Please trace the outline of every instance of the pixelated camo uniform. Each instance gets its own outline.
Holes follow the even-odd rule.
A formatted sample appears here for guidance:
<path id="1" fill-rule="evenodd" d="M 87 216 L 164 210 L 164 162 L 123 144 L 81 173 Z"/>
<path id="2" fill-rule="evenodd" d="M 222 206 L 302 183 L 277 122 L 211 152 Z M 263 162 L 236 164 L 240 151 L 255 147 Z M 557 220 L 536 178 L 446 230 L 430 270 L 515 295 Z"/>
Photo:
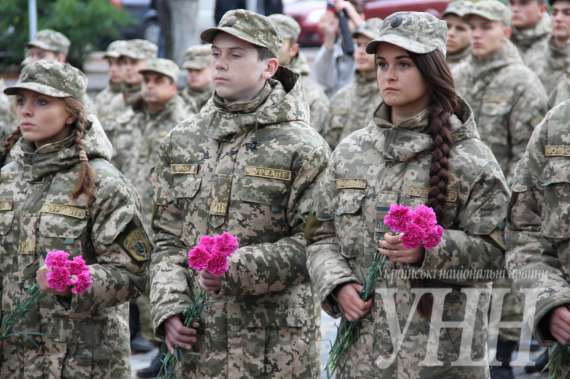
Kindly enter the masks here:
<path id="1" fill-rule="evenodd" d="M 533 72 L 537 72 L 542 64 L 544 59 L 552 29 L 550 18 L 546 13 L 535 27 L 523 30 L 514 28 L 512 33 L 511 40 L 516 46 L 525 65 L 530 68 Z"/>
<path id="2" fill-rule="evenodd" d="M 508 180 L 512 177 L 514 166 L 522 156 L 533 129 L 537 125 L 547 112 L 546 104 L 547 100 L 545 91 L 536 74 L 522 64 L 519 54 L 511 42 L 506 41 L 501 49 L 487 58 L 479 60 L 472 56 L 470 60 L 456 67 L 453 72 L 457 92 L 462 95 L 473 110 L 475 119 L 483 141 L 491 148 Z"/>
<path id="3" fill-rule="evenodd" d="M 568 120 L 570 116 L 570 101 L 565 101 L 550 111 L 543 121 L 535 130 L 529 142 L 525 155 L 518 165 L 514 176 L 512 188 L 513 194 L 509 210 L 506 236 L 507 248 L 507 265 L 515 274 L 515 287 L 536 289 L 538 296 L 534 324 L 530 326 L 540 342 L 552 344 L 554 339 L 548 328 L 548 316 L 557 307 L 570 304 L 570 284 L 568 279 L 570 274 L 570 250 L 568 242 L 570 238 L 570 134 L 568 128 Z M 562 378 L 570 377 L 570 362 L 562 362 Z"/>
<path id="4" fill-rule="evenodd" d="M 27 379 L 62 378 L 91 379 L 95 378 L 130 379 L 130 351 L 128 321 L 128 301 L 135 298 L 144 290 L 146 282 L 146 263 L 150 257 L 151 244 L 145 233 L 140 220 L 138 199 L 134 190 L 108 161 L 111 151 L 110 144 L 98 122 L 93 122 L 84 139 L 85 148 L 97 177 L 97 186 L 94 202 L 88 205 L 84 195 L 73 201 L 69 195 L 79 174 L 79 158 L 74 142 L 74 134 L 62 140 L 45 145 L 35 150 L 21 139 L 14 148 L 14 160 L 2 168 L 0 175 L 0 241 L 1 313 L 4 318 L 19 300 L 23 300 L 25 288 L 35 283 L 35 272 L 49 250 L 65 250 L 73 256 L 82 255 L 89 266 L 93 281 L 91 289 L 82 296 L 62 297 L 47 295 L 15 327 L 16 331 L 25 331 L 41 334 L 32 341 L 19 337 L 12 337 L 4 341 L 1 350 L 0 376 L 4 379 Z"/>
<path id="5" fill-rule="evenodd" d="M 307 251 L 309 271 L 314 288 L 324 310 L 337 318 L 341 315 L 332 294 L 337 286 L 350 282 L 363 282 L 377 248 L 378 242 L 388 230 L 382 222 L 391 204 L 399 203 L 413 206 L 427 202 L 432 140 L 426 131 L 429 126 L 429 109 L 395 126 L 390 123 L 388 106 L 381 104 L 369 126 L 353 133 L 342 141 L 333 153 L 326 171 L 320 178 L 315 198 L 317 223 L 306 231 L 309 244 Z M 387 273 L 400 269 L 408 269 L 416 272 L 458 270 L 470 268 L 495 270 L 503 267 L 502 229 L 509 193 L 504 177 L 490 150 L 480 141 L 470 109 L 463 102 L 461 112 L 451 118 L 454 142 L 450 152 L 449 191 L 442 217 L 437 221 L 444 227 L 443 241 L 435 248 L 427 251 L 420 266 L 387 263 Z M 475 367 L 451 366 L 458 357 L 461 342 L 461 329 L 448 329 L 442 331 L 437 352 L 431 344 L 429 351 L 442 362 L 441 367 L 428 367 L 420 365 L 426 356 L 431 323 L 412 308 L 414 297 L 410 290 L 414 286 L 408 278 L 394 275 L 378 280 L 371 312 L 362 319 L 359 337 L 344 359 L 337 378 L 423 379 L 428 378 L 489 378 L 489 370 L 484 363 Z M 490 289 L 490 283 L 485 278 L 468 280 L 424 280 L 425 287 L 444 288 L 449 291 L 443 307 L 443 320 L 462 321 L 466 314 L 474 314 L 473 359 L 486 361 L 487 313 L 481 305 L 490 300 L 488 294 L 481 294 L 479 305 L 465 300 L 458 290 L 475 287 Z M 402 330 L 411 311 L 414 316 L 395 359 L 389 367 L 380 370 L 375 364 L 376 358 L 388 359 L 393 351 L 389 323 L 397 321 Z M 383 299 L 389 291 L 396 291 L 395 308 L 387 308 Z"/>
<path id="6" fill-rule="evenodd" d="M 333 150 L 340 141 L 351 133 L 366 126 L 371 119 L 374 111 L 382 101 L 376 79 L 376 72 L 364 73 L 356 71 L 354 80 L 348 85 L 342 88 L 331 100 L 328 121 L 322 134 Z"/>
<path id="7" fill-rule="evenodd" d="M 328 120 L 328 115 L 330 103 L 329 100 L 321 86 L 309 78 L 309 65 L 304 55 L 300 54 L 291 62 L 291 64 L 287 67 L 300 76 L 300 81 L 304 87 L 305 99 L 309 106 L 310 112 L 310 124 L 317 132 L 322 133 Z"/>
<path id="8" fill-rule="evenodd" d="M 160 160 L 156 168 L 156 208 L 153 220 L 156 247 L 151 264 L 151 299 L 153 319 L 157 335 L 164 337 L 164 321 L 184 311 L 192 301 L 192 291 L 197 288 L 197 281 L 186 265 L 186 251 L 197 243 L 199 236 L 229 231 L 239 238 L 241 248 L 231 258 L 228 271 L 223 278 L 221 291 L 203 311 L 199 338 L 194 353 L 186 353 L 177 370 L 181 377 L 218 378 L 317 378 L 319 374 L 319 326 L 320 312 L 313 298 L 306 265 L 303 225 L 312 207 L 312 183 L 324 168 L 329 154 L 327 143 L 308 124 L 308 110 L 291 72 L 281 69 L 252 101 L 229 104 L 217 96 L 203 110 L 175 128 L 162 146 Z"/>

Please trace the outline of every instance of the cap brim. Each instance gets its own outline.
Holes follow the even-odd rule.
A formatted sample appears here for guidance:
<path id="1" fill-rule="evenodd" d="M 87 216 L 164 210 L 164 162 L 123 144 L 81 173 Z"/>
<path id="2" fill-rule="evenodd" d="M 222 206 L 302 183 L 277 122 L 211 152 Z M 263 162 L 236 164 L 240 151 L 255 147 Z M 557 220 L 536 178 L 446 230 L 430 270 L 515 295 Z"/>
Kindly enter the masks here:
<path id="1" fill-rule="evenodd" d="M 47 44 L 43 43 L 39 41 L 32 41 L 26 44 L 26 48 L 35 47 L 46 50 L 51 51 L 57 52 L 57 50 L 55 50 L 50 46 Z"/>
<path id="2" fill-rule="evenodd" d="M 210 28 L 203 31 L 200 35 L 202 41 L 209 43 L 213 43 L 214 38 L 219 32 L 223 32 L 245 41 L 254 45 L 257 46 L 268 48 L 267 46 L 261 45 L 251 38 L 246 34 L 234 28 L 228 27 L 217 27 L 213 28 Z"/>
<path id="3" fill-rule="evenodd" d="M 365 31 L 354 31 L 352 35 L 353 38 L 357 38 L 359 36 L 363 36 L 372 40 L 376 40 L 376 36 L 371 33 L 369 33 Z"/>
<path id="4" fill-rule="evenodd" d="M 71 94 L 61 91 L 49 86 L 43 84 L 37 83 L 17 83 L 16 85 L 8 87 L 4 89 L 4 93 L 8 95 L 13 95 L 17 94 L 21 90 L 29 90 L 48 96 L 60 98 L 73 97 Z"/>
<path id="5" fill-rule="evenodd" d="M 105 53 L 103 56 L 103 58 L 114 58 L 116 59 L 120 57 L 120 54 L 118 53 Z"/>
<path id="6" fill-rule="evenodd" d="M 466 18 L 470 16 L 478 16 L 490 21 L 503 22 L 501 19 L 498 19 L 492 15 L 488 13 L 475 10 L 470 10 L 465 13 L 463 17 Z"/>
<path id="7" fill-rule="evenodd" d="M 142 69 L 138 71 L 140 74 L 149 73 L 154 73 L 166 76 L 172 79 L 176 82 L 178 78 L 174 78 L 171 74 L 161 71 L 152 69 Z"/>
<path id="8" fill-rule="evenodd" d="M 184 63 L 182 67 L 182 68 L 186 69 L 190 69 L 201 70 L 209 66 L 207 65 L 196 64 L 190 63 Z"/>
<path id="9" fill-rule="evenodd" d="M 391 44 L 400 47 L 405 50 L 418 54 L 426 54 L 437 49 L 428 49 L 423 45 L 414 40 L 410 39 L 401 36 L 390 34 L 388 34 L 381 37 L 370 42 L 366 47 L 366 52 L 369 54 L 375 54 L 377 50 L 379 44 L 383 42 Z"/>

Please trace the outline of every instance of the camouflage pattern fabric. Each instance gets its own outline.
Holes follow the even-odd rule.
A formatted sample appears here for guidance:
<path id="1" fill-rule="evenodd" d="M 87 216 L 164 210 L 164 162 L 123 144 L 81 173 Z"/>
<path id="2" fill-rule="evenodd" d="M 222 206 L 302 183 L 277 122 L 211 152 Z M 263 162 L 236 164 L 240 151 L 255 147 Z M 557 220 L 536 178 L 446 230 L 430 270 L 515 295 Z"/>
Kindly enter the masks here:
<path id="1" fill-rule="evenodd" d="M 128 313 L 128 302 L 144 291 L 147 279 L 146 266 L 152 247 L 140 220 L 138 197 L 135 191 L 109 162 L 111 146 L 98 122 L 94 118 L 84 140 L 90 164 L 96 173 L 96 190 L 94 203 L 88 204 L 84 195 L 73 201 L 69 195 L 79 175 L 79 155 L 74 142 L 75 134 L 36 149 L 21 139 L 14 148 L 14 160 L 0 170 L 0 247 L 1 307 L 3 314 L 10 312 L 16 301 L 25 298 L 24 289 L 35 282 L 35 272 L 48 250 L 65 250 L 73 256 L 82 255 L 89 266 L 93 280 L 93 287 L 83 296 L 62 297 L 47 295 L 16 325 L 16 329 L 39 333 L 30 341 L 18 336 L 5 340 L 0 351 L 0 377 L 8 379 L 76 378 L 80 379 L 99 378 L 130 379 Z"/>
<path id="2" fill-rule="evenodd" d="M 310 111 L 310 124 L 317 132 L 322 133 L 325 128 L 327 122 L 328 116 L 327 116 L 330 104 L 329 100 L 322 87 L 310 79 L 309 76 L 310 72 L 308 63 L 304 55 L 300 54 L 293 59 L 291 63 L 287 68 L 300 76 L 299 80 L 304 89 L 304 95 Z"/>
<path id="3" fill-rule="evenodd" d="M 471 53 L 471 47 L 468 47 L 463 50 L 459 52 L 451 54 L 452 53 L 448 53 L 446 57 L 446 60 L 449 66 L 452 70 L 457 66 L 458 66 L 462 63 L 468 61 L 466 60 L 470 59 Z"/>
<path id="4" fill-rule="evenodd" d="M 548 43 L 545 50 L 539 60 L 538 68 L 536 72 L 543 84 L 548 95 L 550 96 L 555 90 L 561 81 L 563 81 L 570 68 L 569 62 L 570 58 L 570 45 L 567 45 L 561 48 L 555 46 L 552 37 Z"/>
<path id="5" fill-rule="evenodd" d="M 232 257 L 219 294 L 212 297 L 202 314 L 199 336 L 193 352 L 185 352 L 182 362 L 177 368 L 179 377 L 220 378 L 264 377 L 287 378 L 319 378 L 319 309 L 313 297 L 306 267 L 305 244 L 303 225 L 312 207 L 312 183 L 325 166 L 329 153 L 328 145 L 308 124 L 308 109 L 290 71 L 281 69 L 250 102 L 227 103 L 217 96 L 197 114 L 176 127 L 161 146 L 160 159 L 155 170 L 155 209 L 153 221 L 156 247 L 153 253 L 151 268 L 151 301 L 154 324 L 157 336 L 164 336 L 164 320 L 183 312 L 192 301 L 198 278 L 186 266 L 186 252 L 197 243 L 200 236 L 228 231 L 240 238 L 240 248 Z"/>
<path id="6" fill-rule="evenodd" d="M 409 51 L 419 54 L 425 54 L 439 49 L 446 56 L 446 46 L 447 26 L 445 21 L 440 20 L 436 17 L 428 13 L 422 12 L 396 12 L 386 18 L 379 29 L 379 37 L 370 42 L 366 48 L 366 52 L 370 54 L 375 54 L 377 50 L 377 46 L 382 42 L 390 43 L 403 48 Z"/>
<path id="7" fill-rule="evenodd" d="M 375 71 L 367 73 L 362 73 L 357 71 L 353 82 L 339 91 L 331 100 L 330 108 L 326 125 L 322 134 L 333 150 L 340 141 L 351 133 L 366 126 L 372 117 L 374 111 L 382 100 L 377 84 Z"/>
<path id="8" fill-rule="evenodd" d="M 489 378 L 489 369 L 483 364 L 476 367 L 451 366 L 457 360 L 462 331 L 453 329 L 441 334 L 437 356 L 443 367 L 428 367 L 419 365 L 426 353 L 431 321 L 414 312 L 407 332 L 393 364 L 382 371 L 374 364 L 378 357 L 389 357 L 393 351 L 389 325 L 396 317 L 402 327 L 406 322 L 415 297 L 409 291 L 414 287 L 408 278 L 389 274 L 393 270 L 408 269 L 419 273 L 426 270 L 499 269 L 505 265 L 501 246 L 503 221 L 509 197 L 506 181 L 491 151 L 479 138 L 472 114 L 467 104 L 463 103 L 461 112 L 451 118 L 452 134 L 455 141 L 450 154 L 450 178 L 448 201 L 438 222 L 444 227 L 443 241 L 435 248 L 426 252 L 423 262 L 418 266 L 388 263 L 385 267 L 387 274 L 378 280 L 371 312 L 362 319 L 359 338 L 348 352 L 337 378 L 423 379 L 432 378 Z M 334 317 L 340 316 L 331 294 L 339 285 L 350 282 L 363 282 L 377 248 L 377 244 L 387 230 L 382 221 L 391 204 L 398 203 L 413 206 L 426 203 L 429 186 L 432 140 L 427 131 L 429 124 L 429 109 L 397 125 L 390 124 L 388 106 L 381 104 L 367 128 L 356 131 L 341 141 L 333 153 L 325 173 L 320 177 L 315 195 L 317 224 L 306 236 L 310 245 L 307 249 L 308 267 L 314 289 L 324 309 Z M 443 314 L 444 320 L 463 320 L 465 316 L 465 298 L 456 294 L 458 289 L 464 287 L 490 288 L 488 282 L 476 280 L 437 281 L 424 279 L 429 287 L 453 289 L 445 300 Z M 472 310 L 476 315 L 473 339 L 473 360 L 487 359 L 487 312 L 480 307 Z M 383 289 L 396 289 L 395 312 L 386 313 L 381 294 Z"/>
<path id="9" fill-rule="evenodd" d="M 149 41 L 141 39 L 134 39 L 125 41 L 126 43 L 122 47 L 120 56 L 124 56 L 132 59 L 141 60 L 146 60 L 156 58 L 158 51 L 158 47 L 153 43 Z"/>
<path id="10" fill-rule="evenodd" d="M 201 91 L 195 90 L 188 87 L 181 91 L 180 95 L 185 104 L 188 113 L 192 114 L 197 113 L 204 107 L 213 94 L 213 87 L 210 86 L 205 89 Z"/>
<path id="11" fill-rule="evenodd" d="M 115 83 L 109 82 L 107 86 L 102 91 L 98 93 L 94 99 L 94 106 L 98 117 L 103 126 L 105 127 L 107 123 L 113 122 L 116 118 L 117 114 L 121 112 L 127 106 L 122 99 L 122 94 L 121 90 L 122 86 L 121 83 Z"/>
<path id="12" fill-rule="evenodd" d="M 570 99 L 570 81 L 568 73 L 562 77 L 561 81 L 551 95 L 550 95 L 548 103 L 549 107 L 552 108 L 565 101 Z"/>
<path id="13" fill-rule="evenodd" d="M 519 288 L 532 288 L 539 291 L 534 324 L 530 326 L 541 343 L 553 342 L 553 338 L 549 330 L 548 315 L 557 307 L 570 304 L 570 284 L 568 280 L 570 269 L 568 258 L 570 254 L 567 241 L 570 236 L 569 217 L 570 184 L 568 179 L 569 145 L 568 120 L 570 116 L 570 102 L 566 101 L 552 109 L 533 133 L 524 156 L 517 166 L 512 187 L 513 194 L 510 207 L 506 234 L 507 248 L 506 257 L 508 268 L 516 274 L 515 285 Z M 568 377 L 570 373 L 570 362 L 563 362 L 562 377 Z"/>
<path id="14" fill-rule="evenodd" d="M 527 143 L 534 128 L 546 113 L 546 94 L 543 87 L 535 73 L 525 66 L 522 62 L 516 48 L 510 41 L 506 40 L 502 48 L 485 59 L 478 59 L 473 55 L 469 61 L 456 67 L 453 71 L 457 92 L 463 96 L 473 110 L 476 122 L 481 132 L 482 139 L 492 150 L 507 178 L 511 179 L 515 165 L 522 156 Z"/>
<path id="15" fill-rule="evenodd" d="M 9 97 L 4 94 L 4 90 L 6 86 L 4 80 L 0 78 L 0 160 L 4 156 L 4 152 L 3 143 L 8 136 L 12 133 L 16 126 L 16 119 L 14 110 L 12 108 L 11 102 Z"/>
<path id="16" fill-rule="evenodd" d="M 49 29 L 45 29 L 37 32 L 35 37 L 32 41 L 28 42 L 27 47 L 35 47 L 67 55 L 71 44 L 70 40 L 66 36 L 61 33 L 54 30 Z"/>
<path id="17" fill-rule="evenodd" d="M 272 21 L 268 18 L 251 11 L 238 9 L 226 12 L 220 21 L 217 27 L 213 28 L 207 29 L 201 33 L 201 39 L 206 42 L 212 43 L 217 33 L 224 32 L 254 45 L 267 48 L 271 52 L 274 57 L 278 57 L 282 42 L 282 39 Z"/>
<path id="18" fill-rule="evenodd" d="M 523 61 L 532 71 L 537 72 L 544 59 L 544 55 L 547 48 L 551 32 L 551 23 L 549 15 L 546 13 L 539 23 L 533 28 L 522 30 L 515 28 L 513 28 L 511 39 L 512 41 L 518 49 Z"/>
<path id="19" fill-rule="evenodd" d="M 158 152 L 160 144 L 173 128 L 189 116 L 183 102 L 179 97 L 175 96 L 165 105 L 164 109 L 156 113 L 151 113 L 145 108 L 142 112 L 138 112 L 125 124 L 120 126 L 116 141 L 117 154 L 123 155 L 126 165 L 123 169 L 123 173 L 128 177 L 141 196 L 142 204 L 142 212 L 145 223 L 150 229 L 153 206 L 153 188 L 149 178 L 153 167 L 159 159 Z"/>
<path id="20" fill-rule="evenodd" d="M 463 11 L 464 12 L 463 17 L 466 17 L 470 15 L 478 16 L 491 21 L 496 21 L 501 23 L 506 26 L 511 26 L 512 14 L 510 7 L 500 0 L 478 0 L 466 5 Z"/>
<path id="21" fill-rule="evenodd" d="M 212 64 L 213 62 L 213 58 L 210 43 L 205 45 L 197 45 L 189 47 L 185 52 L 182 67 L 185 69 L 203 69 Z"/>
<path id="22" fill-rule="evenodd" d="M 160 58 L 154 58 L 147 61 L 144 68 L 139 70 L 139 73 L 143 74 L 148 72 L 161 74 L 170 78 L 176 83 L 178 81 L 180 70 L 177 64 L 173 61 L 168 59 Z"/>

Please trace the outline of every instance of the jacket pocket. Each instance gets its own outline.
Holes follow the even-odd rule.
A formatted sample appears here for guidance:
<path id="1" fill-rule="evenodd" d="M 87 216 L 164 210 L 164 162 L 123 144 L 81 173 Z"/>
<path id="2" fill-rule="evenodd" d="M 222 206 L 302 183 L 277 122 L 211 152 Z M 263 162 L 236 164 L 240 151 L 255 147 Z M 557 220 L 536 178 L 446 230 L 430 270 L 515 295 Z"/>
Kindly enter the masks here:
<path id="1" fill-rule="evenodd" d="M 547 237 L 554 238 L 568 238 L 570 235 L 570 225 L 568 221 L 570 218 L 570 159 L 561 159 L 556 158 L 548 160 L 543 173 L 544 199 L 543 206 L 541 214 L 543 234 Z"/>
<path id="2" fill-rule="evenodd" d="M 337 235 L 341 245 L 341 254 L 346 258 L 354 258 L 360 251 L 363 246 L 363 241 L 366 237 L 365 229 L 362 227 L 363 221 L 362 212 L 363 202 L 366 194 L 364 189 L 343 189 L 338 191 L 335 215 L 335 224 Z"/>

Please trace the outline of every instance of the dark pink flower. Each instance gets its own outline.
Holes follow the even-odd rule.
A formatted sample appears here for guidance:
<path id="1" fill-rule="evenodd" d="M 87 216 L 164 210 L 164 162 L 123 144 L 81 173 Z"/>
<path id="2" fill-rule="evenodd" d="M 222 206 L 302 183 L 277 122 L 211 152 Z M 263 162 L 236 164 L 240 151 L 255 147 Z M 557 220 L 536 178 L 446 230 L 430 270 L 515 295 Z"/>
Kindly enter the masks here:
<path id="1" fill-rule="evenodd" d="M 202 236 L 199 240 L 198 246 L 202 246 L 201 247 L 206 249 L 208 253 L 210 253 L 215 249 L 216 243 L 216 239 L 214 236 L 204 235 L 206 236 Z"/>
<path id="2" fill-rule="evenodd" d="M 188 266 L 194 270 L 199 271 L 206 269 L 211 254 L 201 243 L 188 252 Z M 201 240 L 202 241 L 203 237 Z"/>
<path id="3" fill-rule="evenodd" d="M 239 247 L 239 242 L 237 238 L 230 233 L 224 231 L 223 233 L 215 237 L 215 248 L 216 252 L 225 256 L 229 256 L 233 254 Z"/>
<path id="4" fill-rule="evenodd" d="M 229 268 L 228 256 L 221 254 L 211 256 L 207 266 L 207 271 L 212 274 L 216 276 L 222 276 Z"/>
<path id="5" fill-rule="evenodd" d="M 405 233 L 408 225 L 411 221 L 412 214 L 412 210 L 408 207 L 403 205 L 396 204 L 392 204 L 388 212 L 384 218 L 384 224 L 390 228 L 392 232 L 401 233 Z"/>
<path id="6" fill-rule="evenodd" d="M 71 291 L 74 294 L 79 295 L 83 294 L 91 287 L 92 283 L 92 279 L 90 271 L 87 268 L 87 270 L 81 273 L 75 277 L 75 284 L 72 286 Z"/>
<path id="7" fill-rule="evenodd" d="M 68 261 L 68 263 L 71 275 L 78 275 L 86 271 L 88 271 L 87 265 L 86 265 L 83 257 L 81 256 L 76 256 L 70 261 Z"/>
<path id="8" fill-rule="evenodd" d="M 441 242 L 443 233 L 443 228 L 439 225 L 434 225 L 424 237 L 423 242 L 424 247 L 428 249 L 430 249 L 434 248 Z"/>
<path id="9" fill-rule="evenodd" d="M 425 205 L 419 205 L 414 210 L 412 219 L 414 223 L 422 228 L 422 229 L 427 230 L 431 229 L 435 225 L 437 224 L 437 220 L 435 212 L 432 208 Z"/>
<path id="10" fill-rule="evenodd" d="M 59 250 L 55 250 L 51 251 L 48 251 L 45 261 L 45 265 L 49 268 L 60 267 L 66 267 L 68 263 L 69 253 Z"/>
<path id="11" fill-rule="evenodd" d="M 408 249 L 416 248 L 422 246 L 423 241 L 425 232 L 422 228 L 417 225 L 411 222 L 407 227 L 406 231 L 402 237 L 403 246 Z"/>
<path id="12" fill-rule="evenodd" d="M 68 268 L 63 266 L 55 266 L 48 271 L 47 276 L 48 283 L 48 287 L 55 290 L 59 292 L 63 292 L 67 291 L 69 285 L 70 277 L 71 276 Z"/>

